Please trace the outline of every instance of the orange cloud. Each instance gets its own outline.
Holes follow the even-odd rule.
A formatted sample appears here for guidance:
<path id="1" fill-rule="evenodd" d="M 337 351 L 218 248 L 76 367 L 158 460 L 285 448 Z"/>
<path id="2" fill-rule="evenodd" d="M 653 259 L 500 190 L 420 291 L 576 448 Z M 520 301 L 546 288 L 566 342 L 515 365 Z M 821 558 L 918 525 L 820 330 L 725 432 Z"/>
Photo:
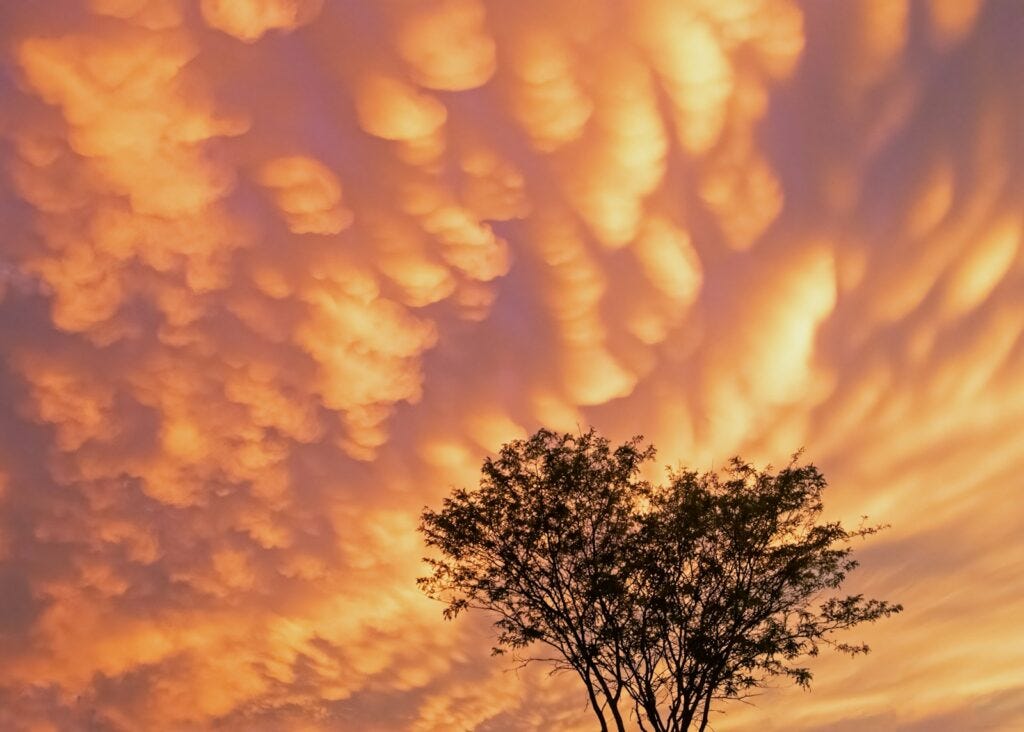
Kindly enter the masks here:
<path id="1" fill-rule="evenodd" d="M 342 198 L 341 185 L 332 171 L 318 161 L 300 156 L 273 159 L 264 164 L 259 176 L 260 182 L 273 192 L 275 201 L 284 216 L 292 233 L 337 234 L 352 222 L 352 214 L 341 205 Z"/>
<path id="2" fill-rule="evenodd" d="M 478 0 L 434 0 L 410 6 L 398 3 L 394 9 L 397 26 L 396 45 L 399 55 L 411 66 L 415 80 L 427 88 L 457 91 L 475 88 L 485 83 L 496 70 L 496 47 L 485 26 L 486 12 L 484 4 Z"/>
<path id="3" fill-rule="evenodd" d="M 274 29 L 292 30 L 314 19 L 321 10 L 323 0 L 201 0 L 200 5 L 203 18 L 208 25 L 248 43 L 256 41 L 267 32 Z"/>
<path id="4" fill-rule="evenodd" d="M 774 689 L 754 708 L 729 709 L 721 729 L 962 729 L 977 719 L 1006 730 L 1020 724 L 1020 645 L 1013 640 L 1022 606 L 1019 480 L 1024 399 L 1021 88 L 1008 3 L 646 0 L 450 0 L 323 3 L 318 0 L 62 0 L 49 7 L 11 3 L 0 9 L 0 51 L 11 74 L 0 80 L 0 209 L 5 225 L 0 281 L 0 596 L 0 726 L 4 729 L 300 730 L 589 729 L 583 702 L 572 680 L 489 660 L 485 618 L 446 624 L 413 583 L 421 569 L 417 514 L 453 486 L 473 483 L 485 453 L 542 425 L 570 431 L 592 423 L 616 439 L 642 432 L 660 448 L 660 462 L 706 468 L 736 453 L 777 463 L 802 444 L 833 482 L 829 511 L 850 519 L 868 513 L 895 528 L 865 549 L 853 587 L 905 603 L 900 621 L 867 633 L 876 653 L 855 663 L 822 657 L 813 695 Z"/>

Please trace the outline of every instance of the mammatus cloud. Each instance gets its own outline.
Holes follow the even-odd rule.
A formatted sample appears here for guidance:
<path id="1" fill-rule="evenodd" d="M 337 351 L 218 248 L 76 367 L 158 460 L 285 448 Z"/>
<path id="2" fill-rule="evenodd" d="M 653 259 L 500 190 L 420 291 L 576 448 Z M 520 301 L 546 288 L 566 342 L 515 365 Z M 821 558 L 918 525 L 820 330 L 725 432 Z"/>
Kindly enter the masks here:
<path id="1" fill-rule="evenodd" d="M 440 730 L 589 729 L 585 707 L 571 681 L 489 660 L 486 619 L 446 624 L 412 582 L 421 569 L 417 514 L 454 484 L 473 484 L 482 455 L 542 424 L 561 430 L 591 423 L 618 440 L 641 431 L 659 447 L 662 462 L 706 467 L 735 453 L 778 462 L 802 444 L 834 484 L 828 509 L 851 520 L 866 512 L 894 528 L 865 549 L 857 587 L 908 606 L 901 618 L 864 633 L 877 652 L 859 661 L 821 658 L 815 694 L 778 690 L 720 720 L 721 729 L 956 729 L 1023 724 L 1019 478 L 1024 418 L 1023 62 L 1019 46 L 1024 20 L 1014 3 L 958 0 L 804 3 L 782 0 L 492 1 L 72 0 L 3 5 L 0 89 L 0 214 L 6 222 L 0 264 L 0 661 L 0 728 L 16 730 Z"/>

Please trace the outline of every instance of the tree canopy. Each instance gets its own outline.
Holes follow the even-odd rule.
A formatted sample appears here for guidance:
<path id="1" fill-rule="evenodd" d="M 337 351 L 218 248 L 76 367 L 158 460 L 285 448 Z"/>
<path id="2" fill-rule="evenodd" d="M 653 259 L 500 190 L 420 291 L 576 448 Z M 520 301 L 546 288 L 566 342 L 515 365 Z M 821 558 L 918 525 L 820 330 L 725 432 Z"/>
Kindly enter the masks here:
<path id="1" fill-rule="evenodd" d="M 656 455 L 638 436 L 614 448 L 594 430 L 572 436 L 542 429 L 528 439 L 512 441 L 484 462 L 478 488 L 454 490 L 438 511 L 424 509 L 420 529 L 435 555 L 426 559 L 431 573 L 418 581 L 428 595 L 444 602 L 449 620 L 467 609 L 484 609 L 496 615 L 496 654 L 543 644 L 556 651 L 550 663 L 579 675 L 602 731 L 623 729 L 631 716 L 642 731 L 671 732 L 706 728 L 712 705 L 719 700 L 744 698 L 779 675 L 808 687 L 812 673 L 802 661 L 825 645 L 852 654 L 868 652 L 867 646 L 836 641 L 832 633 L 900 612 L 900 605 L 839 592 L 855 562 L 850 541 L 876 533 L 880 526 L 845 527 L 839 522 L 821 522 L 825 479 L 813 464 L 800 464 L 798 453 L 783 470 L 759 469 L 736 457 L 721 471 L 670 470 L 663 486 L 642 480 L 641 468 Z"/>

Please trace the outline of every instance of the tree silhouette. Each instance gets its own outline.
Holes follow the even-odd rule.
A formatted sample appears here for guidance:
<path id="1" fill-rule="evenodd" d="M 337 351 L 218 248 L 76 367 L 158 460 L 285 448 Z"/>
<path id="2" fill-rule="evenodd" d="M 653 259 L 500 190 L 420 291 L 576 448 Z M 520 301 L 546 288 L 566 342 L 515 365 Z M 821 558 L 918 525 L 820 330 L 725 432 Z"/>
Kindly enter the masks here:
<path id="1" fill-rule="evenodd" d="M 819 523 L 825 479 L 812 464 L 798 465 L 799 453 L 784 470 L 758 469 L 735 457 L 721 472 L 669 471 L 667 484 L 656 486 L 640 479 L 640 470 L 656 453 L 637 436 L 614 449 L 592 429 L 578 436 L 541 430 L 531 437 L 504 445 L 496 458 L 486 458 L 477 490 L 456 489 L 436 512 L 425 508 L 419 528 L 437 555 L 426 559 L 432 572 L 417 581 L 428 595 L 445 603 L 444 617 L 450 619 L 467 609 L 484 609 L 496 614 L 497 654 L 542 643 L 557 653 L 546 661 L 580 676 L 602 731 L 623 730 L 630 713 L 642 731 L 657 732 L 705 731 L 714 701 L 744 698 L 775 676 L 787 676 L 806 688 L 812 673 L 797 662 L 826 645 L 851 654 L 868 652 L 867 646 L 835 642 L 831 633 L 900 612 L 901 605 L 837 592 L 849 572 L 858 565 L 851 557 L 851 539 L 877 533 L 879 526 L 846 529 L 838 522 Z"/>

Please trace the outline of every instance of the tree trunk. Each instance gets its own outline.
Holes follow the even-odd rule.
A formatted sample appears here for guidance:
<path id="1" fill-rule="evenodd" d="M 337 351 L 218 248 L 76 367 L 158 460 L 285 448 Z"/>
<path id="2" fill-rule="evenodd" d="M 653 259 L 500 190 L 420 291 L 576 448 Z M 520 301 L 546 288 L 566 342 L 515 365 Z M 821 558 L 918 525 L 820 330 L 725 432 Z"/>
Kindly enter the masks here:
<path id="1" fill-rule="evenodd" d="M 608 725 L 598 699 L 594 691 L 593 684 L 587 675 L 578 671 L 585 684 L 590 704 L 599 720 L 600 726 L 600 732 L 609 732 Z"/>
<path id="2" fill-rule="evenodd" d="M 616 726 L 616 732 L 626 732 L 624 721 L 618 709 L 617 701 L 612 694 L 603 678 L 600 682 L 607 699 L 609 708 Z"/>
<path id="3" fill-rule="evenodd" d="M 704 701 L 700 726 L 699 725 L 698 732 L 705 732 L 708 723 L 710 709 L 712 698 L 710 691 Z"/>
<path id="4" fill-rule="evenodd" d="M 682 732 L 686 732 L 689 730 L 695 714 L 696 708 L 686 704 L 684 707 L 677 729 Z"/>

